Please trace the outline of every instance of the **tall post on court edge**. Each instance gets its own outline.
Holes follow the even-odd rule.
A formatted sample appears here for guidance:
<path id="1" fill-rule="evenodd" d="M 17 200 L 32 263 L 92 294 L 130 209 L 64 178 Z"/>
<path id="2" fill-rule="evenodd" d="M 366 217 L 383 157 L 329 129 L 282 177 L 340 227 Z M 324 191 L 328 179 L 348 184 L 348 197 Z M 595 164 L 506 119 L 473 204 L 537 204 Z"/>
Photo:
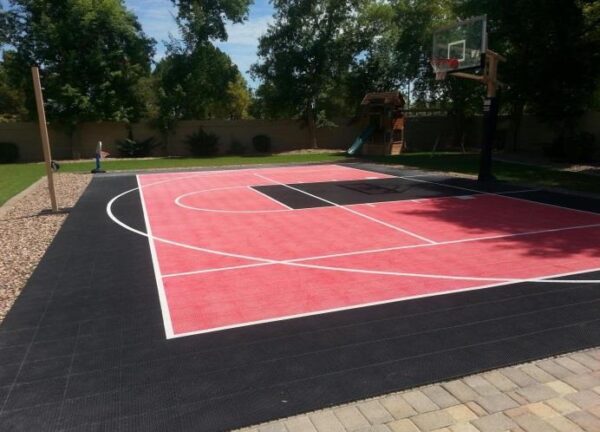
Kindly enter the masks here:
<path id="1" fill-rule="evenodd" d="M 492 155 L 497 123 L 499 107 L 497 95 L 498 82 L 497 77 L 498 62 L 505 59 L 491 50 L 487 50 L 485 57 L 484 83 L 487 85 L 487 94 L 484 103 L 484 124 L 483 139 L 480 156 L 480 165 L 478 179 L 481 183 L 495 180 L 492 170 Z"/>
<path id="2" fill-rule="evenodd" d="M 51 164 L 52 160 L 49 138 L 45 114 L 44 104 L 39 72 L 39 68 L 34 66 L 32 69 L 32 75 L 36 101 L 41 140 L 47 175 L 52 211 L 54 212 L 58 212 L 58 208 L 54 184 L 53 172 Z"/>

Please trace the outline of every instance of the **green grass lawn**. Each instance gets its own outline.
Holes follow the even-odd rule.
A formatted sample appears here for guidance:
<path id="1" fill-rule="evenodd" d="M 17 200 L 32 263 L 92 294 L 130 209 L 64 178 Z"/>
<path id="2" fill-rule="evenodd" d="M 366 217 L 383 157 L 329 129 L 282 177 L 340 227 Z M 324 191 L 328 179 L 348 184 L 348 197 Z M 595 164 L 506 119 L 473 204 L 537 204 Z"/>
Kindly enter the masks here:
<path id="1" fill-rule="evenodd" d="M 558 187 L 575 191 L 595 193 L 600 193 L 600 177 L 580 173 L 561 171 L 553 169 L 531 165 L 527 165 L 497 161 L 493 161 L 493 174 L 500 180 L 542 187 Z M 463 173 L 468 174 L 477 174 L 479 167 L 479 154 L 439 153 L 432 156 L 430 153 L 411 153 L 398 156 L 375 157 L 369 158 L 377 163 L 396 164 L 430 170 Z"/>
<path id="2" fill-rule="evenodd" d="M 292 154 L 261 156 L 226 156 L 210 158 L 163 158 L 143 160 L 132 159 L 128 160 L 107 160 L 102 162 L 102 167 L 108 171 L 133 171 L 151 169 L 213 167 L 233 165 L 301 163 L 322 162 L 333 162 L 345 159 L 342 153 L 328 153 L 324 154 Z M 0 205 L 26 188 L 45 174 L 45 166 L 40 163 L 26 163 L 24 164 L 0 164 Z M 89 160 L 84 162 L 63 163 L 59 172 L 88 173 L 95 165 L 93 161 Z"/>
<path id="3" fill-rule="evenodd" d="M 123 170 L 134 171 L 149 169 L 185 168 L 202 167 L 213 167 L 233 165 L 326 162 L 344 161 L 346 157 L 339 153 L 328 153 L 326 154 L 292 154 L 265 156 L 228 156 L 209 158 L 164 158 L 144 160 L 108 160 L 103 162 L 102 167 L 109 171 Z M 600 193 L 600 178 L 584 174 L 558 171 L 548 168 L 503 162 L 494 162 L 494 174 L 501 180 L 545 187 L 559 187 L 576 191 Z M 372 157 L 368 159 L 380 163 L 403 165 L 430 170 L 454 172 L 469 174 L 478 174 L 479 158 L 478 154 L 439 153 L 433 156 L 429 153 L 413 153 L 398 156 L 380 157 Z M 44 165 L 39 163 L 0 165 L 0 205 L 27 187 L 45 174 Z M 61 172 L 89 172 L 94 166 L 93 161 L 62 163 Z"/>

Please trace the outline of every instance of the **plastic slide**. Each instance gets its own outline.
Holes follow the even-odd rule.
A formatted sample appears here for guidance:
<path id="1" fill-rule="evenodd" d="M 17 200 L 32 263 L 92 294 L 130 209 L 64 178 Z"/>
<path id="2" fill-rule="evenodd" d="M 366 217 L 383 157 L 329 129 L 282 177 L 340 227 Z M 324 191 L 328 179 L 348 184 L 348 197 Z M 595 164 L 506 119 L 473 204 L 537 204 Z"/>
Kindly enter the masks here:
<path id="1" fill-rule="evenodd" d="M 348 155 L 355 155 L 359 151 L 366 141 L 368 139 L 369 139 L 375 130 L 375 128 L 373 125 L 369 125 L 368 127 L 363 130 L 361 134 L 357 137 L 352 145 L 347 152 Z"/>

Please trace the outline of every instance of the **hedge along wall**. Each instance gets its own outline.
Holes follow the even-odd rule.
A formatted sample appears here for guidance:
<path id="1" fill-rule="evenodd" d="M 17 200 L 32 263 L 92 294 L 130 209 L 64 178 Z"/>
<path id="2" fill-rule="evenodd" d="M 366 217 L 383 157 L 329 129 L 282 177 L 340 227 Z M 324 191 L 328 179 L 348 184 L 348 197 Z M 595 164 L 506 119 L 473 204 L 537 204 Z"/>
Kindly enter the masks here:
<path id="1" fill-rule="evenodd" d="M 271 137 L 273 152 L 310 148 L 309 130 L 293 120 L 268 121 L 264 120 L 208 120 L 204 121 L 183 121 L 178 123 L 175 131 L 166 139 L 145 121 L 131 126 L 135 138 L 140 140 L 153 137 L 162 144 L 153 150 L 153 156 L 189 156 L 190 152 L 185 141 L 186 137 L 201 127 L 207 132 L 216 134 L 219 138 L 219 153 L 226 153 L 235 139 L 252 152 L 252 139 L 255 135 L 264 134 Z M 120 156 L 115 142 L 128 137 L 128 129 L 125 123 L 100 122 L 80 124 L 71 138 L 59 127 L 49 126 L 53 158 L 58 159 L 81 158 L 92 158 L 98 141 L 102 141 L 105 149 L 114 157 Z M 430 151 L 439 135 L 441 149 L 452 143 L 454 123 L 446 116 L 408 117 L 405 137 L 410 151 Z M 39 161 L 43 159 L 37 122 L 25 123 L 0 123 L 0 142 L 14 142 L 19 148 L 22 161 Z M 361 131 L 360 123 L 351 123 L 346 119 L 340 119 L 335 122 L 338 126 L 318 129 L 318 140 L 320 148 L 337 149 L 347 149 Z M 522 125 L 520 150 L 541 153 L 543 143 L 552 142 L 553 130 L 533 117 L 525 117 Z M 477 148 L 481 142 L 482 118 L 469 118 L 466 125 L 465 146 Z M 594 134 L 600 147 L 600 113 L 588 113 L 581 119 L 581 128 Z M 499 141 L 504 140 L 507 149 L 512 148 L 509 119 L 502 119 L 499 123 Z"/>

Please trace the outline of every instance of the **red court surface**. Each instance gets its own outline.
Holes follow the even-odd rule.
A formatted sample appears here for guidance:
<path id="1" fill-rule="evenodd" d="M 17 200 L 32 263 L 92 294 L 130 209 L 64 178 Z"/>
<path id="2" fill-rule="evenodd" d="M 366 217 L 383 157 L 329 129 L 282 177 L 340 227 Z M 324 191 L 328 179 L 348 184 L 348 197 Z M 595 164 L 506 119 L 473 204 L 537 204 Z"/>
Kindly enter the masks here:
<path id="1" fill-rule="evenodd" d="M 310 183 L 393 178 L 387 175 L 338 165 L 310 166 L 188 173 L 139 175 L 138 178 L 167 336 L 171 338 L 248 325 L 440 294 L 548 278 L 594 270 L 599 267 L 600 215 L 522 200 L 509 195 L 481 194 L 343 206 L 339 205 L 294 210 L 255 190 L 250 186 Z"/>

